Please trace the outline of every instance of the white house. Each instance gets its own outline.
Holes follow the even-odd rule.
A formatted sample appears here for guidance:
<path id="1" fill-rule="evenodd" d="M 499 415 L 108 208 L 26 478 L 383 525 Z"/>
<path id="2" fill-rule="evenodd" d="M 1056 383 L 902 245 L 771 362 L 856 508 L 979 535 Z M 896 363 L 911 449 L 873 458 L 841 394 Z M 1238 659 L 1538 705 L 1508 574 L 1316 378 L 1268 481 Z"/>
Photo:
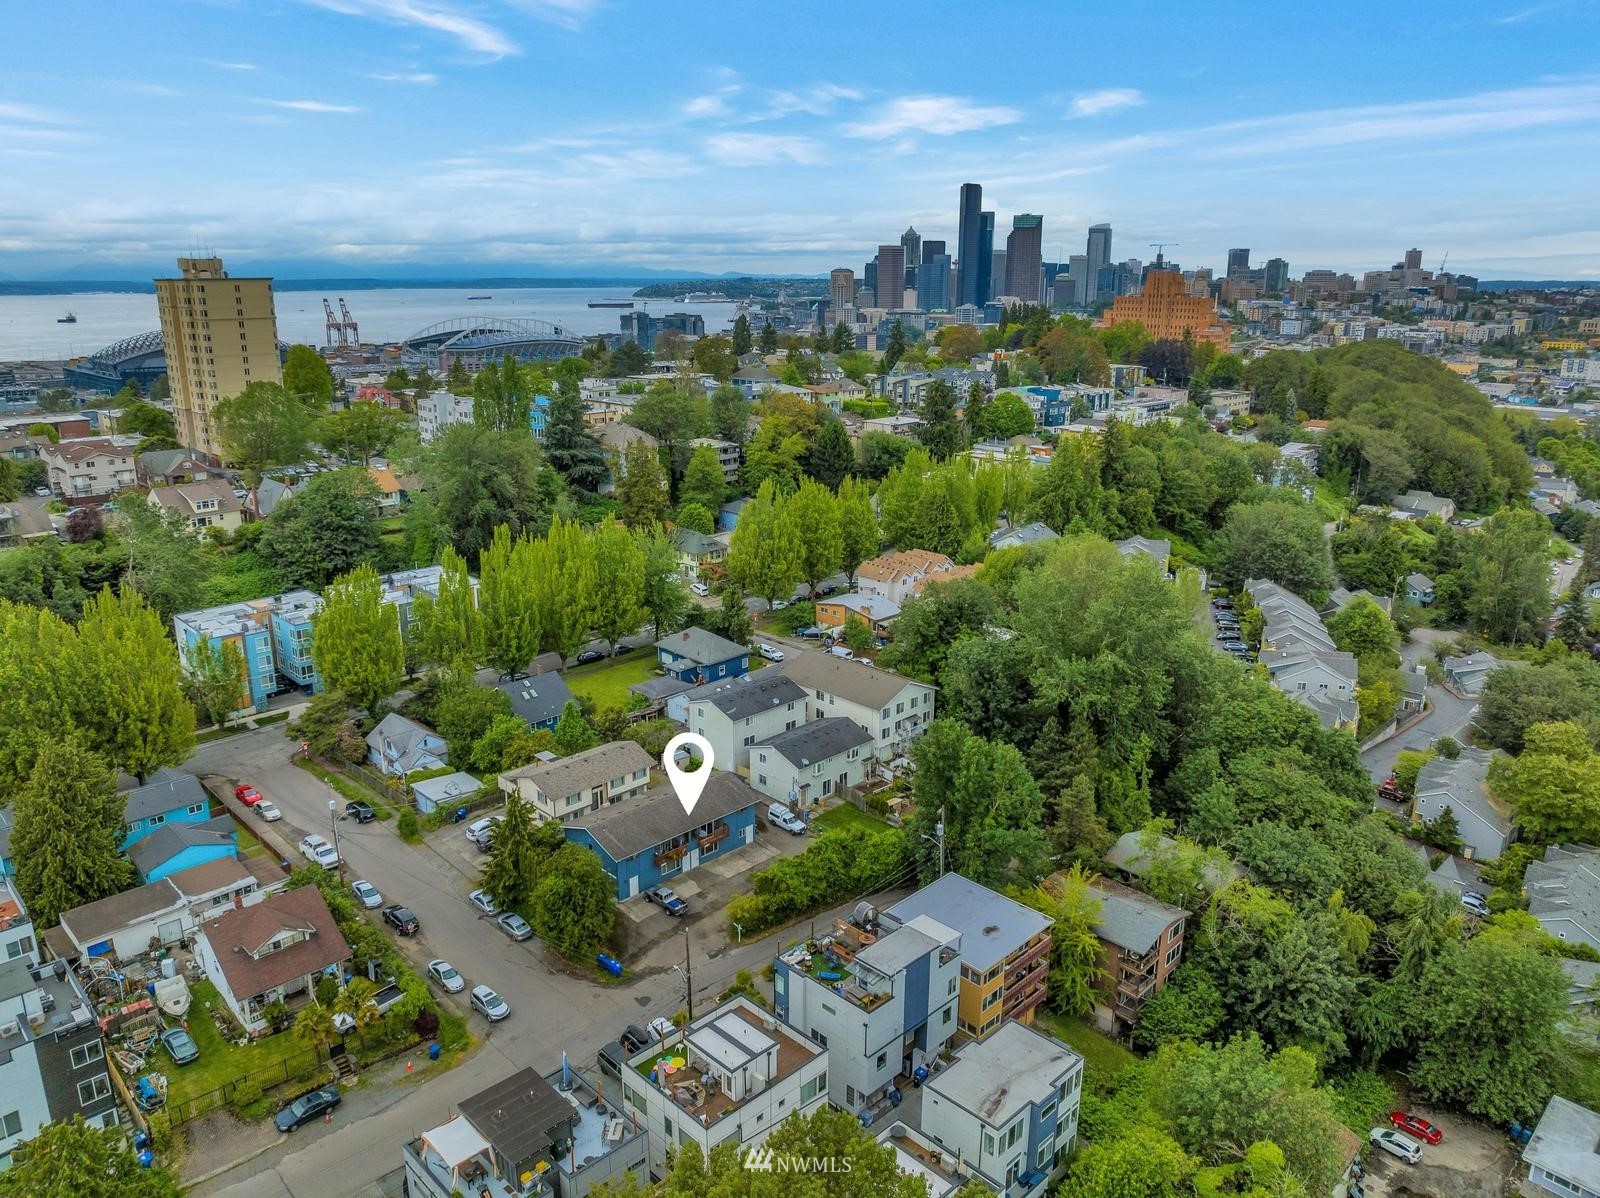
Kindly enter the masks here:
<path id="1" fill-rule="evenodd" d="M 806 720 L 806 693 L 793 679 L 778 671 L 769 669 L 701 685 L 668 700 L 668 713 L 710 742 L 717 766 L 735 771 L 749 764 L 751 745 L 798 726 Z"/>
<path id="2" fill-rule="evenodd" d="M 445 739 L 430 729 L 395 712 L 390 712 L 366 737 L 369 761 L 385 773 L 403 777 L 412 772 L 430 770 L 446 764 L 448 759 L 448 745 Z"/>
<path id="3" fill-rule="evenodd" d="M 943 554 L 917 549 L 890 551 L 859 564 L 856 573 L 857 590 L 865 595 L 875 596 L 900 607 L 920 589 L 920 585 L 925 579 L 954 570 L 954 562 Z"/>
<path id="4" fill-rule="evenodd" d="M 253 905 L 283 885 L 282 876 L 273 865 L 265 882 L 244 861 L 233 857 L 207 862 L 170 874 L 153 883 L 136 887 L 63 912 L 58 931 L 51 933 L 64 939 L 62 947 L 85 957 L 109 956 L 125 962 L 149 953 L 153 945 L 170 945 L 193 933 L 205 919 L 224 909 Z"/>
<path id="5" fill-rule="evenodd" d="M 443 390 L 418 395 L 416 399 L 418 437 L 424 444 L 432 441 L 447 428 L 456 424 L 473 422 L 474 416 L 474 397 L 455 395 Z"/>
<path id="6" fill-rule="evenodd" d="M 350 950 L 317 887 L 307 886 L 278 893 L 255 905 L 228 909 L 202 926 L 195 940 L 195 954 L 226 1005 L 247 1031 L 258 1035 L 269 1028 L 263 1010 L 278 1000 L 286 1002 L 311 992 L 320 976 L 335 970 L 350 957 Z"/>
<path id="7" fill-rule="evenodd" d="M 1559 1096 L 1551 1098 L 1522 1154 L 1523 1161 L 1529 1166 L 1529 1183 L 1562 1198 L 1600 1198 L 1600 1154 L 1596 1147 L 1600 1142 L 1600 1113 Z"/>
<path id="8" fill-rule="evenodd" d="M 830 654 L 807 652 L 790 655 L 779 668 L 805 690 L 808 719 L 841 716 L 850 719 L 871 736 L 874 755 L 885 762 L 903 754 L 934 718 L 935 687 L 862 662 L 841 659 Z"/>
<path id="9" fill-rule="evenodd" d="M 802 809 L 863 782 L 873 751 L 873 736 L 848 717 L 832 716 L 797 725 L 757 742 L 748 749 L 751 786 L 771 798 Z"/>
<path id="10" fill-rule="evenodd" d="M 537 761 L 500 774 L 499 787 L 506 794 L 518 793 L 530 806 L 535 820 L 541 823 L 552 820 L 570 821 L 578 816 L 641 795 L 648 787 L 652 758 L 634 741 L 615 741 L 562 758 Z"/>

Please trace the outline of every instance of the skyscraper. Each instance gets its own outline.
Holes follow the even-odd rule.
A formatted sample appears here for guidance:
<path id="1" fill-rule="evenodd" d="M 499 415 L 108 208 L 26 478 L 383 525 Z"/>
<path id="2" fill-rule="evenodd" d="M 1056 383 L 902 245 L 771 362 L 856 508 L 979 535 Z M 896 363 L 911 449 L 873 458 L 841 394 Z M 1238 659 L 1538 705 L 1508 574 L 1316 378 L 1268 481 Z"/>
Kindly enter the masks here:
<path id="1" fill-rule="evenodd" d="M 1103 298 L 1098 291 L 1099 269 L 1110 262 L 1112 238 L 1112 226 L 1102 223 L 1090 227 L 1087 238 L 1086 251 L 1085 284 L 1079 291 L 1078 305 L 1089 306 Z"/>
<path id="2" fill-rule="evenodd" d="M 853 304 L 855 291 L 853 270 L 849 268 L 835 268 L 830 273 L 829 301 L 832 308 L 837 311 Z"/>
<path id="3" fill-rule="evenodd" d="M 1067 274 L 1069 297 L 1064 304 L 1058 291 L 1061 285 L 1059 275 L 1057 285 L 1058 289 L 1057 308 L 1086 306 L 1091 302 L 1087 255 L 1070 255 Z"/>
<path id="4" fill-rule="evenodd" d="M 980 254 L 979 245 L 982 232 L 982 186 L 975 183 L 966 183 L 960 189 L 957 254 L 959 271 L 957 294 L 958 304 L 981 304 L 984 299 L 979 297 L 978 282 L 982 267 L 979 260 L 988 256 Z"/>
<path id="5" fill-rule="evenodd" d="M 1404 256 L 1403 264 L 1404 270 L 1420 270 L 1422 262 L 1422 251 L 1417 248 L 1407 250 Z"/>
<path id="6" fill-rule="evenodd" d="M 1232 279 L 1237 279 L 1249 272 L 1249 264 L 1250 250 L 1246 248 L 1233 248 L 1228 251 L 1226 277 Z"/>
<path id="7" fill-rule="evenodd" d="M 250 382 L 281 382 L 281 372 L 271 278 L 229 278 L 220 258 L 178 258 L 181 277 L 155 280 L 166 364 L 179 439 L 186 446 L 218 462 L 222 455 L 220 435 L 209 419 L 216 402 L 240 394 Z"/>
<path id="8" fill-rule="evenodd" d="M 877 306 L 886 309 L 902 308 L 904 299 L 905 251 L 900 243 L 879 246 L 876 262 Z"/>
<path id="9" fill-rule="evenodd" d="M 877 262 L 875 258 L 864 263 L 863 280 L 863 290 L 871 293 L 870 300 L 864 296 L 860 302 L 860 306 L 878 306 L 877 297 Z"/>
<path id="10" fill-rule="evenodd" d="M 1039 303 L 1042 299 L 1042 215 L 1019 214 L 1013 217 L 1013 227 L 1006 244 L 1006 271 L 1002 294 L 1015 297 L 1028 303 Z"/>
<path id="11" fill-rule="evenodd" d="M 922 243 L 921 250 L 922 256 L 920 261 L 925 262 L 931 258 L 947 254 L 946 242 L 942 240 L 928 240 Z"/>
<path id="12" fill-rule="evenodd" d="M 1263 281 L 1265 289 L 1270 292 L 1282 293 L 1286 288 L 1288 280 L 1288 262 L 1284 259 L 1276 257 L 1268 259 L 1265 264 Z"/>
<path id="13" fill-rule="evenodd" d="M 985 211 L 980 214 L 980 231 L 978 248 L 979 260 L 978 286 L 980 297 L 976 302 L 981 306 L 989 301 L 994 293 L 993 253 L 995 220 L 995 212 Z"/>
<path id="14" fill-rule="evenodd" d="M 900 242 L 905 254 L 905 264 L 908 269 L 916 267 L 921 264 L 922 258 L 921 249 L 923 240 L 912 225 L 901 237 Z"/>
<path id="15" fill-rule="evenodd" d="M 943 242 L 929 242 L 924 244 L 923 262 L 916 269 L 918 307 L 924 311 L 936 311 L 947 310 L 951 307 L 950 300 L 951 258 L 943 250 Z M 937 245 L 941 251 L 937 254 L 925 252 Z"/>

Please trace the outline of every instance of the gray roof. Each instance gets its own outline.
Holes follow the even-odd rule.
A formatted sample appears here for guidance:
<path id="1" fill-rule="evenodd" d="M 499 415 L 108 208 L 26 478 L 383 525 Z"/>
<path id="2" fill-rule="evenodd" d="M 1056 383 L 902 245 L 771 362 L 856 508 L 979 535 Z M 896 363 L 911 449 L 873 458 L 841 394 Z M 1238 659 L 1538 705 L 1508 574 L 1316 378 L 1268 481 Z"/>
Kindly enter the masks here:
<path id="1" fill-rule="evenodd" d="M 692 813 L 687 813 L 670 787 L 656 787 L 630 802 L 608 806 L 598 811 L 581 814 L 566 827 L 586 830 L 614 861 L 622 861 L 686 834 L 698 827 L 764 801 L 743 779 L 727 771 L 713 770 Z"/>
<path id="2" fill-rule="evenodd" d="M 629 690 L 652 702 L 660 701 L 696 688 L 694 684 L 686 682 L 672 675 L 665 675 L 629 685 Z"/>
<path id="3" fill-rule="evenodd" d="M 1417 800 L 1432 799 L 1470 811 L 1487 822 L 1503 835 L 1510 834 L 1512 823 L 1511 815 L 1492 798 L 1487 787 L 1487 773 L 1494 753 L 1469 747 L 1462 747 L 1456 760 L 1436 756 L 1423 765 L 1418 774 L 1414 790 Z"/>
<path id="4" fill-rule="evenodd" d="M 961 934 L 963 963 L 983 974 L 1050 927 L 1050 920 L 1039 912 L 954 873 L 948 873 L 882 912 L 885 923 L 897 926 L 911 922 L 916 916 L 927 915 Z"/>
<path id="5" fill-rule="evenodd" d="M 1163 934 L 1173 923 L 1187 918 L 1188 912 L 1181 908 L 1161 902 L 1125 885 L 1101 879 L 1089 886 L 1089 893 L 1101 903 L 1101 912 L 1094 926 L 1096 935 L 1111 944 L 1139 954 L 1147 953 L 1159 944 Z"/>
<path id="6" fill-rule="evenodd" d="M 516 1170 L 534 1158 L 548 1154 L 553 1144 L 562 1137 L 556 1133 L 579 1117 L 576 1108 L 533 1068 L 528 1066 L 458 1103 L 460 1112 L 496 1151 Z"/>
<path id="7" fill-rule="evenodd" d="M 75 941 L 86 949 L 90 944 L 153 915 L 175 910 L 184 905 L 184 897 L 173 882 L 165 878 L 157 882 L 132 888 L 61 913 L 61 922 Z"/>
<path id="8" fill-rule="evenodd" d="M 653 760 L 634 740 L 612 741 L 554 761 L 537 761 L 500 774 L 500 779 L 530 780 L 546 795 L 561 798 L 610 782 L 613 778 L 651 767 Z"/>
<path id="9" fill-rule="evenodd" d="M 999 545 L 1003 542 L 1013 542 L 1019 545 L 1023 545 L 1058 539 L 1058 534 L 1040 521 L 1025 525 L 1007 528 L 991 533 L 988 539 L 991 546 Z"/>
<path id="10" fill-rule="evenodd" d="M 10 856 L 10 839 L 13 821 L 9 809 L 0 809 L 0 861 Z"/>
<path id="11" fill-rule="evenodd" d="M 495 683 L 494 688 L 507 695 L 515 715 L 532 726 L 559 719 L 565 704 L 576 699 L 559 673 L 545 673 L 536 675 L 523 675 Z"/>
<path id="12" fill-rule="evenodd" d="M 1570 942 L 1585 942 L 1600 949 L 1600 850 L 1587 846 L 1549 846 L 1542 861 L 1530 862 L 1525 872 L 1524 883 L 1528 897 L 1528 911 L 1553 935 Z"/>
<path id="13" fill-rule="evenodd" d="M 1432 579 L 1420 573 L 1413 572 L 1407 576 L 1406 580 L 1409 586 L 1420 591 L 1434 590 L 1434 584 Z"/>
<path id="14" fill-rule="evenodd" d="M 1600 981 L 1600 963 L 1583 960 L 1563 958 L 1558 962 L 1569 983 L 1569 1005 L 1576 1006 L 1593 1004 L 1596 999 L 1596 983 Z"/>
<path id="15" fill-rule="evenodd" d="M 1164 567 L 1171 553 L 1171 541 L 1166 539 L 1153 539 L 1135 535 L 1116 542 L 1115 546 L 1123 556 L 1130 557 L 1140 554 L 1148 556 Z"/>
<path id="16" fill-rule="evenodd" d="M 868 707 L 881 708 L 915 680 L 862 662 L 844 659 L 825 653 L 804 652 L 789 654 L 779 669 L 808 690 L 819 690 Z"/>
<path id="17" fill-rule="evenodd" d="M 1600 1191 L 1600 1152 L 1595 1151 L 1600 1139 L 1600 1114 L 1560 1096 L 1551 1098 L 1522 1154 L 1523 1161 L 1575 1184 L 1590 1193 Z"/>
<path id="18" fill-rule="evenodd" d="M 258 515 L 263 518 L 272 514 L 278 505 L 298 494 L 303 487 L 292 484 L 285 484 L 273 478 L 267 477 L 262 479 L 257 488 L 255 505 Z"/>
<path id="19" fill-rule="evenodd" d="M 411 788 L 414 794 L 418 794 L 437 803 L 474 794 L 484 786 L 476 777 L 464 772 L 457 772 L 422 780 L 412 784 Z"/>
<path id="20" fill-rule="evenodd" d="M 1141 831 L 1131 831 L 1122 835 L 1105 854 L 1105 860 L 1131 877 L 1141 877 L 1151 866 L 1150 856 L 1141 843 L 1143 835 Z M 1201 873 L 1205 882 L 1214 889 L 1227 885 L 1243 873 L 1235 866 L 1231 872 L 1224 872 L 1208 864 Z M 1161 834 L 1156 841 L 1155 850 L 1157 854 L 1176 847 L 1177 842 L 1170 837 Z"/>
<path id="21" fill-rule="evenodd" d="M 1478 652 L 1466 656 L 1448 657 L 1444 659 L 1443 666 L 1447 673 L 1479 672 L 1496 668 L 1501 664 L 1498 658 L 1487 652 Z"/>
<path id="22" fill-rule="evenodd" d="M 386 738 L 393 746 L 395 751 L 395 763 L 405 766 L 408 770 L 414 767 L 414 760 L 419 751 L 420 743 L 427 737 L 438 737 L 437 733 L 397 712 L 391 712 L 364 738 L 367 745 L 382 755 L 387 756 L 383 747 Z"/>
<path id="23" fill-rule="evenodd" d="M 851 749 L 872 744 L 872 736 L 852 720 L 838 716 L 823 718 L 802 724 L 757 742 L 752 748 L 770 748 L 798 768 L 833 758 Z"/>
<path id="24" fill-rule="evenodd" d="M 657 641 L 655 647 L 699 665 L 705 665 L 723 662 L 736 657 L 748 656 L 750 649 L 699 627 L 692 626 L 679 632 L 670 634 Z"/>
<path id="25" fill-rule="evenodd" d="M 170 768 L 163 768 L 153 775 L 147 783 L 126 792 L 123 819 L 126 824 L 196 804 L 209 805 L 209 796 L 196 777 L 186 772 Z"/>
<path id="26" fill-rule="evenodd" d="M 1062 1081 L 1082 1066 L 1082 1057 L 1066 1045 L 1014 1021 L 1007 1021 L 984 1040 L 969 1043 L 960 1050 L 953 1063 L 927 1080 L 926 1087 L 976 1115 L 989 1127 L 1003 1127 L 1028 1106 L 1049 1101 Z"/>
<path id="27" fill-rule="evenodd" d="M 131 846 L 127 855 L 141 875 L 145 875 L 173 858 L 187 848 L 201 846 L 235 846 L 235 825 L 231 816 L 224 816 L 198 823 L 168 822 Z"/>
<path id="28" fill-rule="evenodd" d="M 773 670 L 764 670 L 735 678 L 724 679 L 694 687 L 685 696 L 690 703 L 709 703 L 730 720 L 739 720 L 791 702 L 805 702 L 805 691 L 788 676 Z"/>
<path id="29" fill-rule="evenodd" d="M 693 529 L 681 527 L 675 527 L 672 533 L 675 545 L 682 552 L 696 558 L 714 553 L 719 550 L 726 550 L 728 546 L 727 540 L 715 534 L 703 534 Z"/>
<path id="30" fill-rule="evenodd" d="M 959 934 L 927 916 L 919 916 L 863 949 L 855 956 L 858 962 L 887 975 L 897 974 L 914 962 L 938 948 L 958 942 Z"/>

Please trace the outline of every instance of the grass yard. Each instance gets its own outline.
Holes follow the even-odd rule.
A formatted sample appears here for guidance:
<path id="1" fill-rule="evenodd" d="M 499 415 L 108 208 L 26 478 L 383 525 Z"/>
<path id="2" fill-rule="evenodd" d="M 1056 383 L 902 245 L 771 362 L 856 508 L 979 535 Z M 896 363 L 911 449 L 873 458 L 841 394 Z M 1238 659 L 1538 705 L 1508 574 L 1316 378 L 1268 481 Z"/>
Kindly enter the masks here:
<path id="1" fill-rule="evenodd" d="M 1038 1029 L 1068 1044 L 1084 1057 L 1088 1069 L 1103 1075 L 1115 1074 L 1138 1060 L 1133 1053 L 1119 1043 L 1096 1030 L 1081 1019 L 1040 1011 L 1037 1017 Z"/>
<path id="2" fill-rule="evenodd" d="M 815 824 L 820 831 L 860 828 L 868 832 L 878 832 L 886 829 L 890 826 L 877 817 L 865 812 L 846 802 L 829 809 L 816 818 Z"/>
<path id="3" fill-rule="evenodd" d="M 657 674 L 657 657 L 654 648 L 643 648 L 609 660 L 567 670 L 562 676 L 575 696 L 592 705 L 595 710 L 614 707 L 627 711 L 632 697 L 628 689 L 630 685 L 648 680 Z"/>
<path id="4" fill-rule="evenodd" d="M 273 855 L 252 832 L 246 825 L 236 819 L 237 837 L 239 853 L 246 858 L 261 857 L 272 857 Z"/>
<path id="5" fill-rule="evenodd" d="M 299 1068 L 315 1069 L 314 1054 L 288 1031 L 256 1040 L 240 1048 L 221 1037 L 206 1007 L 219 1008 L 223 1005 L 213 984 L 207 981 L 191 983 L 192 1003 L 187 1027 L 200 1052 L 199 1060 L 179 1068 L 158 1048 L 150 1064 L 167 1075 L 170 1104 L 197 1098 L 249 1074 L 256 1074 L 264 1088 L 279 1084 Z"/>

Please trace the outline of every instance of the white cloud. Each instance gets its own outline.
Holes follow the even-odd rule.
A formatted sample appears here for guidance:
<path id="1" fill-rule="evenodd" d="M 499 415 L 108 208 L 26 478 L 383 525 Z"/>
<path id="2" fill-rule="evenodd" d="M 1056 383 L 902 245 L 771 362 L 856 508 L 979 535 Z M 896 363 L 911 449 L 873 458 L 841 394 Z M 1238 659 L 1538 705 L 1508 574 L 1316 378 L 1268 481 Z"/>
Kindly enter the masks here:
<path id="1" fill-rule="evenodd" d="M 1004 106 L 982 106 L 965 97 L 934 95 L 899 97 L 881 108 L 875 116 L 867 120 L 846 125 L 844 131 L 848 136 L 877 139 L 889 138 L 913 131 L 939 135 L 959 133 L 1014 123 L 1024 115 L 1017 109 Z"/>
<path id="2" fill-rule="evenodd" d="M 786 162 L 814 165 L 825 161 L 821 146 L 813 139 L 801 136 L 773 136 L 758 134 L 726 133 L 707 138 L 704 148 L 708 156 L 723 165 L 736 166 L 750 166 L 771 165 Z"/>
<path id="3" fill-rule="evenodd" d="M 1509 14 L 1494 19 L 1493 23 L 1500 25 L 1512 25 L 1519 24 L 1537 15 L 1557 7 L 1555 3 L 1543 3 Z"/>
<path id="4" fill-rule="evenodd" d="M 707 94 L 692 98 L 683 105 L 683 112 L 689 117 L 710 117 L 724 115 L 727 110 L 727 103 L 721 94 Z"/>
<path id="5" fill-rule="evenodd" d="M 601 0 L 506 0 L 511 6 L 539 19 L 569 29 L 578 29 L 599 5 Z"/>
<path id="6" fill-rule="evenodd" d="M 70 123 L 65 117 L 35 106 L 22 104 L 0 102 L 0 120 L 12 120 L 28 122 L 56 124 Z"/>
<path id="7" fill-rule="evenodd" d="M 367 17 L 389 23 L 423 28 L 453 37 L 469 50 L 497 58 L 519 53 L 518 48 L 503 31 L 442 0 L 301 0 L 310 5 L 346 15 Z"/>
<path id="8" fill-rule="evenodd" d="M 127 92 L 157 97 L 176 97 L 182 94 L 178 89 L 165 84 L 137 81 L 126 81 L 115 85 L 122 90 Z"/>
<path id="9" fill-rule="evenodd" d="M 253 63 L 240 61 L 236 62 L 230 61 L 202 60 L 215 67 L 228 70 L 245 72 L 258 71 L 260 67 Z"/>
<path id="10" fill-rule="evenodd" d="M 804 113 L 812 115 L 825 115 L 830 112 L 843 100 L 860 100 L 863 94 L 857 89 L 831 83 L 821 83 L 796 90 L 779 90 L 772 92 L 768 99 L 765 115 L 771 119 L 798 113 Z"/>
<path id="11" fill-rule="evenodd" d="M 406 73 L 372 73 L 368 77 L 377 81 L 414 84 L 421 85 L 431 85 L 437 83 L 437 76 L 427 72 L 410 72 Z"/>
<path id="12" fill-rule="evenodd" d="M 1088 117 L 1123 108 L 1138 106 L 1144 104 L 1144 96 L 1139 90 L 1130 88 L 1108 88 L 1076 96 L 1071 105 L 1071 115 L 1078 117 Z"/>
<path id="13" fill-rule="evenodd" d="M 261 102 L 277 108 L 303 112 L 333 114 L 352 114 L 364 112 L 364 108 L 357 106 L 335 104 L 309 99 L 283 100 L 266 99 Z"/>

